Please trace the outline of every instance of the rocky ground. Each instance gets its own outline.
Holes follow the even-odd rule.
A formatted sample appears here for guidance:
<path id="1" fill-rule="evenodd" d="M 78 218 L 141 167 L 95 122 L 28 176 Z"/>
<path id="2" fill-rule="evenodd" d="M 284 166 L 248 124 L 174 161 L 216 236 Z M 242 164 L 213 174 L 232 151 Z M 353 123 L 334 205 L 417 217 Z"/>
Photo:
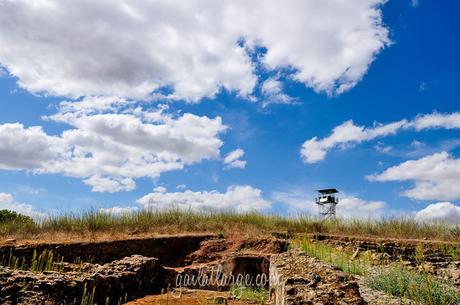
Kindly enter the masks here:
<path id="1" fill-rule="evenodd" d="M 179 299 L 173 297 L 169 291 L 177 287 L 177 277 L 212 277 L 219 266 L 222 275 L 239 274 L 252 277 L 263 274 L 271 281 L 262 286 L 271 291 L 271 304 L 380 304 L 391 305 L 401 304 L 400 300 L 366 287 L 364 277 L 347 275 L 336 268 L 294 249 L 289 250 L 289 242 L 282 233 L 270 238 L 247 238 L 239 236 L 228 238 L 207 234 L 209 235 L 173 236 L 88 243 L 21 245 L 0 245 L 0 257 L 7 258 L 12 255 L 30 258 L 34 251 L 52 250 L 55 255 L 63 258 L 63 263 L 59 262 L 58 271 L 31 272 L 26 266 L 23 270 L 0 266 L 0 304 L 90 304 L 93 298 L 95 304 L 116 304 L 130 300 L 132 305 L 146 304 L 224 304 L 237 305 L 257 303 L 236 298 L 227 291 L 232 284 L 189 284 Z M 376 260 L 390 264 L 403 262 L 408 268 L 424 271 L 450 280 L 460 286 L 460 262 L 454 260 L 445 249 L 428 246 L 421 247 L 419 241 L 409 243 L 349 238 L 335 238 L 313 235 L 314 240 L 330 244 L 340 250 L 352 252 L 357 256 L 370 254 Z M 277 303 L 282 294 L 286 303 Z"/>
<path id="2" fill-rule="evenodd" d="M 77 264 L 66 264 L 69 271 L 65 272 L 48 271 L 42 272 L 33 272 L 1 267 L 0 272 L 0 304 L 67 304 L 79 303 L 84 297 L 93 298 L 96 304 L 118 304 L 128 293 L 132 296 L 146 291 L 159 292 L 158 288 L 164 286 L 164 281 L 166 277 L 166 270 L 161 267 L 156 258 L 150 258 L 134 255 L 126 258 L 102 265 L 92 264 L 86 264 L 84 270 L 78 270 Z"/>

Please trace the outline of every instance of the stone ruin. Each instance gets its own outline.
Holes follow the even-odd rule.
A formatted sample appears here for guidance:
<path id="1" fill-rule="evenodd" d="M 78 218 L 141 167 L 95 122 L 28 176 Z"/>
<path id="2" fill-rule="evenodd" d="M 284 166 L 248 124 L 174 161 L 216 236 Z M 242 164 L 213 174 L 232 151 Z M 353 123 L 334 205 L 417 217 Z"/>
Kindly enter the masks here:
<path id="1" fill-rule="evenodd" d="M 72 258 L 62 263 L 61 271 L 29 272 L 0 266 L 0 303 L 9 305 L 24 304 L 81 304 L 83 298 L 91 298 L 94 304 L 105 305 L 119 304 L 148 295 L 160 293 L 174 287 L 174 280 L 179 275 L 196 275 L 203 265 L 207 271 L 217 264 L 223 266 L 224 274 L 265 274 L 269 280 L 266 287 L 270 292 L 270 304 L 278 305 L 323 304 L 366 304 L 360 294 L 358 285 L 354 278 L 333 267 L 313 258 L 309 257 L 299 250 L 288 250 L 288 240 L 274 238 L 233 240 L 211 235 L 193 236 L 177 236 L 109 242 L 56 245 L 40 245 L 40 249 L 48 249 Z M 11 252 L 16 255 L 34 252 L 30 246 L 11 248 L 0 248 L 0 255 Z M 76 263 L 71 261 L 79 254 L 92 262 Z M 188 287 L 202 289 L 227 289 L 230 287 Z"/>

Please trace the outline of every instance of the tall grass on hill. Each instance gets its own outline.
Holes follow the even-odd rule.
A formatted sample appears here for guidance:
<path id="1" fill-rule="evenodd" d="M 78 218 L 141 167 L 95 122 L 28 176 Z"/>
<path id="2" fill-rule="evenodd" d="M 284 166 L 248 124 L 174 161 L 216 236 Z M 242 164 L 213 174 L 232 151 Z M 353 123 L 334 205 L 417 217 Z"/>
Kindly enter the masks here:
<path id="1" fill-rule="evenodd" d="M 238 233 L 247 233 L 262 234 L 277 231 L 288 231 L 294 233 L 313 233 L 384 237 L 389 238 L 422 238 L 444 240 L 460 241 L 459 229 L 447 225 L 438 224 L 419 223 L 411 219 L 403 218 L 376 219 L 372 220 L 350 219 L 327 220 L 323 221 L 307 215 L 285 216 L 257 213 L 238 213 L 226 211 L 214 211 L 199 212 L 175 209 L 167 210 L 145 210 L 122 214 L 112 214 L 92 209 L 78 214 L 64 214 L 51 216 L 38 222 L 26 222 L 8 221 L 0 222 L 0 237 L 32 238 L 51 233 L 76 234 L 96 234 L 100 233 L 119 234 L 156 233 L 207 232 Z"/>

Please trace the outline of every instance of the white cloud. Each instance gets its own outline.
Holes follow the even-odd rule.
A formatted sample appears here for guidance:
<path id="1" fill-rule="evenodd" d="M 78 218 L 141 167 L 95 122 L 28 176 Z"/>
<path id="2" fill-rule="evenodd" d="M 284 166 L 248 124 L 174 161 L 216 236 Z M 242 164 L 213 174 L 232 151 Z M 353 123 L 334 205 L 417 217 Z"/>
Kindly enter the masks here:
<path id="1" fill-rule="evenodd" d="M 92 176 L 82 181 L 86 184 L 92 187 L 92 192 L 106 192 L 113 193 L 121 191 L 130 191 L 135 189 L 136 185 L 133 179 L 129 178 L 118 178 L 120 177 L 113 178 L 103 177 L 96 175 Z"/>
<path id="2" fill-rule="evenodd" d="M 384 208 L 386 207 L 386 203 L 382 201 L 370 201 L 364 200 L 357 197 L 351 196 L 349 197 L 341 198 L 337 207 L 337 215 L 342 217 L 355 218 L 353 217 L 362 218 L 374 218 L 383 216 Z"/>
<path id="3" fill-rule="evenodd" d="M 386 203 L 382 201 L 369 201 L 348 194 L 344 194 L 339 197 L 339 203 L 336 207 L 336 215 L 340 218 L 374 218 L 383 216 L 384 210 Z M 318 207 L 314 200 L 316 196 L 315 194 L 297 190 L 286 192 L 274 192 L 271 199 L 275 202 L 287 205 L 287 209 L 290 214 L 295 215 L 302 213 L 306 213 L 313 216 L 318 216 Z"/>
<path id="4" fill-rule="evenodd" d="M 413 121 L 408 123 L 407 128 L 413 128 L 418 131 L 426 129 L 434 129 L 438 128 L 449 129 L 456 129 L 460 128 L 460 112 L 455 112 L 450 114 L 436 113 L 429 114 L 425 115 L 420 115 L 416 117 Z"/>
<path id="5" fill-rule="evenodd" d="M 460 159 L 456 159 L 445 152 L 440 152 L 415 160 L 410 160 L 389 168 L 379 174 L 371 175 L 367 177 L 370 181 L 414 181 L 415 185 L 411 188 L 401 194 L 413 199 L 424 200 L 455 200 L 460 198 L 460 184 L 457 182 L 460 181 Z"/>
<path id="6" fill-rule="evenodd" d="M 11 194 L 7 193 L 0 193 L 0 210 L 5 209 L 17 212 L 18 213 L 31 217 L 38 220 L 43 218 L 46 217 L 46 214 L 38 211 L 34 209 L 32 205 L 28 204 L 22 203 L 17 202 Z"/>
<path id="7" fill-rule="evenodd" d="M 20 86 L 30 91 L 74 98 L 82 96 L 115 96 L 133 99 L 149 99 L 159 93 L 158 88 L 172 88 L 171 98 L 197 101 L 204 97 L 213 97 L 222 87 L 237 92 L 244 97 L 250 97 L 258 80 L 248 52 L 255 46 L 264 46 L 268 52 L 260 60 L 264 69 L 270 71 L 282 69 L 290 70 L 290 77 L 317 91 L 340 93 L 353 87 L 363 76 L 379 51 L 389 44 L 387 28 L 383 25 L 380 7 L 385 0 L 329 1 L 309 1 L 299 0 L 277 1 L 235 0 L 215 1 L 211 0 L 125 1 L 105 0 L 99 1 L 43 0 L 33 1 L 1 1 L 0 18 L 2 24 L 0 31 L 0 63 L 17 79 Z"/>
<path id="8" fill-rule="evenodd" d="M 154 188 L 154 192 L 159 193 L 165 193 L 167 190 L 165 187 L 159 186 Z"/>
<path id="9" fill-rule="evenodd" d="M 419 211 L 415 215 L 415 220 L 422 222 L 431 222 L 446 223 L 450 224 L 459 225 L 460 223 L 460 207 L 456 206 L 452 203 L 448 202 L 437 202 L 439 203 L 430 204 L 425 208 Z"/>
<path id="10" fill-rule="evenodd" d="M 244 156 L 245 152 L 241 149 L 236 149 L 226 155 L 223 161 L 226 166 L 227 169 L 236 168 L 241 168 L 241 169 L 245 168 L 247 162 L 243 160 L 239 160 Z"/>
<path id="11" fill-rule="evenodd" d="M 261 87 L 262 101 L 262 107 L 266 107 L 271 104 L 290 104 L 295 103 L 295 99 L 288 95 L 283 92 L 283 86 L 282 82 L 274 78 L 269 78 L 263 82 Z"/>
<path id="12" fill-rule="evenodd" d="M 286 205 L 287 208 L 286 211 L 288 214 L 295 215 L 303 213 L 314 216 L 318 215 L 318 210 L 316 205 L 314 201 L 315 195 L 312 193 L 308 193 L 303 191 L 295 190 L 289 191 L 279 191 L 273 192 L 271 197 L 272 201 L 278 203 Z"/>
<path id="13" fill-rule="evenodd" d="M 66 147 L 65 143 L 61 138 L 47 135 L 39 126 L 26 128 L 21 124 L 15 123 L 13 124 L 4 124 L 0 125 L 0 169 L 39 169 L 49 165 L 52 160 L 57 160 L 66 155 Z"/>
<path id="14" fill-rule="evenodd" d="M 404 120 L 384 125 L 380 124 L 370 128 L 367 128 L 363 126 L 357 126 L 350 120 L 334 128 L 331 135 L 323 139 L 319 139 L 315 137 L 307 141 L 302 145 L 301 152 L 304 162 L 309 163 L 315 163 L 324 159 L 328 151 L 333 148 L 339 146 L 344 148 L 353 144 L 360 143 L 364 141 L 368 141 L 376 138 L 394 134 L 408 122 Z"/>
<path id="15" fill-rule="evenodd" d="M 414 130 L 419 131 L 429 129 L 443 128 L 444 129 L 456 129 L 460 128 L 460 112 L 455 112 L 450 114 L 432 113 L 433 114 L 418 115 L 413 121 L 404 120 L 383 124 L 376 123 L 373 127 L 358 126 L 354 124 L 352 120 L 347 121 L 333 129 L 331 135 L 322 139 L 315 137 L 304 142 L 301 148 L 301 155 L 305 163 L 315 163 L 323 160 L 326 156 L 329 150 L 337 147 L 344 148 L 363 142 L 386 136 L 393 135 L 402 130 Z"/>
<path id="16" fill-rule="evenodd" d="M 188 113 L 178 116 L 164 113 L 164 106 L 156 111 L 142 111 L 134 105 L 129 107 L 124 103 L 121 111 L 116 98 L 112 104 L 105 99 L 101 102 L 91 97 L 93 102 L 88 103 L 86 99 L 71 104 L 66 102 L 62 103 L 58 113 L 46 119 L 71 125 L 71 129 L 66 130 L 59 136 L 48 135 L 39 127 L 31 127 L 27 128 L 20 124 L 0 124 L 0 169 L 19 170 L 27 170 L 36 173 L 58 173 L 66 176 L 80 178 L 96 192 L 112 192 L 133 190 L 135 186 L 134 179 L 144 177 L 154 178 L 166 171 L 181 169 L 185 166 L 207 159 L 220 159 L 220 148 L 223 144 L 218 136 L 227 129 L 219 117 L 211 119 L 205 116 L 200 117 Z M 110 113 L 117 110 L 122 113 Z"/>
<path id="17" fill-rule="evenodd" d="M 245 212 L 258 211 L 270 208 L 272 203 L 262 198 L 262 190 L 246 185 L 235 185 L 227 188 L 226 192 L 222 193 L 217 191 L 196 191 L 186 190 L 182 192 L 173 192 L 169 193 L 163 191 L 159 192 L 155 191 L 140 198 L 137 202 L 142 205 L 145 209 L 168 209 L 172 208 L 187 209 L 198 211 L 228 210 L 238 212 Z"/>
<path id="18" fill-rule="evenodd" d="M 374 149 L 378 152 L 383 154 L 387 154 L 391 152 L 393 149 L 393 147 L 388 145 L 384 145 L 384 144 L 380 142 L 375 145 L 374 144 Z"/>
<path id="19" fill-rule="evenodd" d="M 451 151 L 456 148 L 460 146 L 460 139 L 454 138 L 445 140 L 441 140 L 433 143 L 425 143 L 417 140 L 413 140 L 409 145 L 402 145 L 401 148 L 396 148 L 389 146 L 385 146 L 382 144 L 377 144 L 374 148 L 378 151 L 383 154 L 409 159 L 418 158 L 429 155 L 439 152 L 444 151 Z"/>

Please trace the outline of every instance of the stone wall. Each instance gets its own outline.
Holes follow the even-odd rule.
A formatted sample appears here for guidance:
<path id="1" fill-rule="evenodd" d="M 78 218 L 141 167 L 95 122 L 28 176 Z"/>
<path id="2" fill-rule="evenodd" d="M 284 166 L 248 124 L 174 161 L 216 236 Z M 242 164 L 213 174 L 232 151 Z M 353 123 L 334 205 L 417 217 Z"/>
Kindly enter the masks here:
<path id="1" fill-rule="evenodd" d="M 94 295 L 94 304 L 117 304 L 127 296 L 128 300 L 138 295 L 159 292 L 165 287 L 166 271 L 160 265 L 157 259 L 135 255 L 103 265 L 86 264 L 84 270 L 63 272 L 51 272 L 51 271 L 36 273 L 28 271 L 14 270 L 4 267 L 0 267 L 0 304 L 12 305 L 17 304 L 50 304 L 81 304 L 82 297 Z M 78 270 L 78 266 L 75 266 L 74 270 Z"/>
<path id="2" fill-rule="evenodd" d="M 293 249 L 285 253 L 272 256 L 270 260 L 270 298 L 274 305 L 292 305 L 311 304 L 319 305 L 324 304 L 357 305 L 366 304 L 360 294 L 358 285 L 352 276 L 346 274 L 339 269 L 326 264 L 314 258 L 308 256 L 300 250 Z"/>
<path id="3" fill-rule="evenodd" d="M 92 242 L 61 243 L 59 244 L 47 243 L 19 246 L 4 246 L 0 247 L 0 258 L 4 257 L 8 258 L 10 254 L 19 257 L 32 258 L 34 251 L 39 255 L 45 250 L 52 251 L 55 256 L 63 257 L 65 262 L 70 262 L 81 261 L 102 264 L 121 259 L 134 254 L 158 258 L 162 265 L 171 266 L 177 266 L 186 265 L 185 260 L 187 256 L 200 248 L 200 243 L 213 238 L 217 238 L 217 235 L 211 234 L 202 234 L 200 235 L 164 236 L 148 238 L 135 238 L 123 240 Z"/>

